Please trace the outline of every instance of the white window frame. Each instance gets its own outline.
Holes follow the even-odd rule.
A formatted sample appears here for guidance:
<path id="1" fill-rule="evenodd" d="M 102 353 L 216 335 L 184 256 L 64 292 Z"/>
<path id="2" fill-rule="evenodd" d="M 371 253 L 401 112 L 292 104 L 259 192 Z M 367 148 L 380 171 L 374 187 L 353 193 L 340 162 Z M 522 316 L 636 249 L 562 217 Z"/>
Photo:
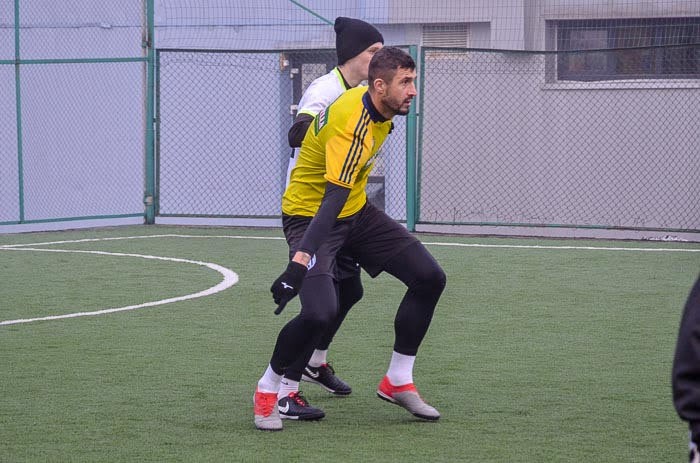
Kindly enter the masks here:
<path id="1" fill-rule="evenodd" d="M 700 88 L 700 74 L 695 78 L 663 77 L 655 78 L 651 77 L 633 78 L 622 76 L 618 78 L 593 79 L 583 80 L 561 79 L 559 67 L 561 60 L 560 55 L 550 55 L 546 58 L 545 83 L 543 89 L 549 90 L 624 89 L 662 89 L 685 88 L 695 89 Z M 547 20 L 547 35 L 550 45 L 549 49 L 558 50 L 559 43 L 560 25 L 580 20 L 555 20 Z M 609 19 L 607 20 L 591 20 L 590 30 L 612 30 L 615 25 L 626 19 Z M 660 18 L 660 22 L 669 22 L 683 18 Z M 613 37 L 609 36 L 606 40 L 611 43 Z M 661 24 L 654 27 L 662 27 L 666 24 Z M 606 28 L 606 21 L 610 22 Z"/>

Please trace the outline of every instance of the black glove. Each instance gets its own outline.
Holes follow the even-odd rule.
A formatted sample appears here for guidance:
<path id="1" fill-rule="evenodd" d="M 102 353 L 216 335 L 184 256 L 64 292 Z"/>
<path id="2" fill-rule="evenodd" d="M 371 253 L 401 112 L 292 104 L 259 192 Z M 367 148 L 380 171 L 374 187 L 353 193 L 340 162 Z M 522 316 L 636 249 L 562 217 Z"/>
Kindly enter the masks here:
<path id="1" fill-rule="evenodd" d="M 288 302 L 298 294 L 307 271 L 306 265 L 291 261 L 284 272 L 275 280 L 270 289 L 273 295 L 273 300 L 278 306 L 274 313 L 280 314 Z"/>

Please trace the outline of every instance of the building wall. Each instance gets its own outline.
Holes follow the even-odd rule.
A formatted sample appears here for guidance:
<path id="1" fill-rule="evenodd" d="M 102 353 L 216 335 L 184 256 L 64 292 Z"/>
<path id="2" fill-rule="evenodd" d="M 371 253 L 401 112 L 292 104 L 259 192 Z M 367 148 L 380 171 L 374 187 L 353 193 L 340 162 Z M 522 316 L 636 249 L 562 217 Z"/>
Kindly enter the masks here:
<path id="1" fill-rule="evenodd" d="M 332 27 L 300 8 L 289 11 L 270 10 L 254 0 L 248 0 L 210 10 L 199 8 L 190 8 L 184 0 L 161 0 L 158 4 L 156 19 L 159 48 L 242 49 L 287 49 L 334 48 L 335 38 Z M 338 16 L 348 16 L 362 19 L 376 25 L 384 35 L 387 44 L 398 45 L 421 44 L 421 24 L 448 23 L 480 23 L 476 35 L 479 46 L 490 45 L 495 48 L 522 49 L 524 41 L 523 0 L 509 0 L 505 2 L 494 2 L 486 0 L 467 2 L 451 0 L 441 2 L 439 8 L 435 8 L 431 2 L 410 2 L 395 0 L 330 2 L 321 0 L 305 2 L 306 7 L 331 22 Z"/>
<path id="2" fill-rule="evenodd" d="M 603 2 L 592 2 L 585 0 L 549 0 L 545 1 L 533 0 L 525 0 L 525 49 L 532 50 L 546 50 L 546 21 L 559 20 L 584 19 L 650 18 L 677 17 L 700 17 L 700 2 L 693 0 L 658 1 L 654 2 L 644 1 L 614 0 Z"/>

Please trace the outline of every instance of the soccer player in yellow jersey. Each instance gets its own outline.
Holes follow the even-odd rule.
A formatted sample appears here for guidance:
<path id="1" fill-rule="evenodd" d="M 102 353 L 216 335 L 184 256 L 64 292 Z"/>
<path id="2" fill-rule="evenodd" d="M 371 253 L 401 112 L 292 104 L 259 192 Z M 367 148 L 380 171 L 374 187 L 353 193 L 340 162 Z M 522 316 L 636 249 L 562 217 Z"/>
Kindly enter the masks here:
<path id="1" fill-rule="evenodd" d="M 260 430 L 282 430 L 282 424 L 277 405 L 277 394 L 285 368 L 311 350 L 336 316 L 338 302 L 336 288 L 336 255 L 341 248 L 349 252 L 372 278 L 384 271 L 394 276 L 408 287 L 399 305 L 394 324 L 395 342 L 388 370 L 378 387 L 377 394 L 382 399 L 401 406 L 418 418 L 434 421 L 440 418 L 439 412 L 420 397 L 413 382 L 413 367 L 417 352 L 430 324 L 435 307 L 446 284 L 446 274 L 425 247 L 402 226 L 367 201 L 364 189 L 376 155 L 390 130 L 393 116 L 407 114 L 415 93 L 415 61 L 407 54 L 396 47 L 384 47 L 370 60 L 368 86 L 348 90 L 327 108 L 316 116 L 303 141 L 301 151 L 282 202 L 284 233 L 290 248 L 290 264 L 271 286 L 278 314 L 295 295 L 300 294 L 301 312 L 284 326 L 280 332 L 268 367 L 258 382 L 254 398 L 254 424 Z"/>
<path id="2" fill-rule="evenodd" d="M 281 418 L 301 421 L 322 419 L 325 415 L 324 411 L 310 404 L 300 390 L 300 382 L 304 380 L 318 385 L 333 394 L 345 396 L 351 394 L 352 387 L 337 376 L 327 359 L 330 345 L 349 311 L 363 297 L 363 290 L 360 267 L 353 257 L 341 249 L 336 255 L 336 292 L 338 296 L 337 314 L 313 350 L 286 368 L 278 394 L 278 407 Z M 337 66 L 328 73 L 314 80 L 305 91 L 298 105 L 298 113 L 288 135 L 289 144 L 293 149 L 288 168 L 287 183 L 296 163 L 303 139 L 314 118 L 347 90 L 357 86 L 368 79 L 368 69 L 371 58 L 383 45 L 383 36 L 373 25 L 355 18 L 337 17 L 335 22 Z"/>

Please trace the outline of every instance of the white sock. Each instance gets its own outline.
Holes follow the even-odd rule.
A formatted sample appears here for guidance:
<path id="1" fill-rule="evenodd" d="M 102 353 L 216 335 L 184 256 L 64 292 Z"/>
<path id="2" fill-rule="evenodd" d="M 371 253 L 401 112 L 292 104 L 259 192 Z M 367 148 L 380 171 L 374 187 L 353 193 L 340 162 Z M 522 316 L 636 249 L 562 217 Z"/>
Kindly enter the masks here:
<path id="1" fill-rule="evenodd" d="M 314 351 L 308 364 L 312 367 L 318 368 L 325 363 L 327 363 L 327 356 L 328 350 L 314 350 Z"/>
<path id="2" fill-rule="evenodd" d="M 258 391 L 268 393 L 277 393 L 280 387 L 280 381 L 282 376 L 275 373 L 272 369 L 269 364 L 264 374 L 258 382 Z"/>
<path id="3" fill-rule="evenodd" d="M 278 392 L 278 401 L 287 396 L 291 393 L 299 391 L 299 382 L 291 380 L 283 376 L 280 383 L 280 388 Z"/>
<path id="4" fill-rule="evenodd" d="M 400 354 L 394 351 L 392 355 L 391 361 L 386 375 L 392 385 L 397 386 L 413 383 L 413 379 L 412 374 L 414 362 L 416 357 L 407 355 Z"/>

